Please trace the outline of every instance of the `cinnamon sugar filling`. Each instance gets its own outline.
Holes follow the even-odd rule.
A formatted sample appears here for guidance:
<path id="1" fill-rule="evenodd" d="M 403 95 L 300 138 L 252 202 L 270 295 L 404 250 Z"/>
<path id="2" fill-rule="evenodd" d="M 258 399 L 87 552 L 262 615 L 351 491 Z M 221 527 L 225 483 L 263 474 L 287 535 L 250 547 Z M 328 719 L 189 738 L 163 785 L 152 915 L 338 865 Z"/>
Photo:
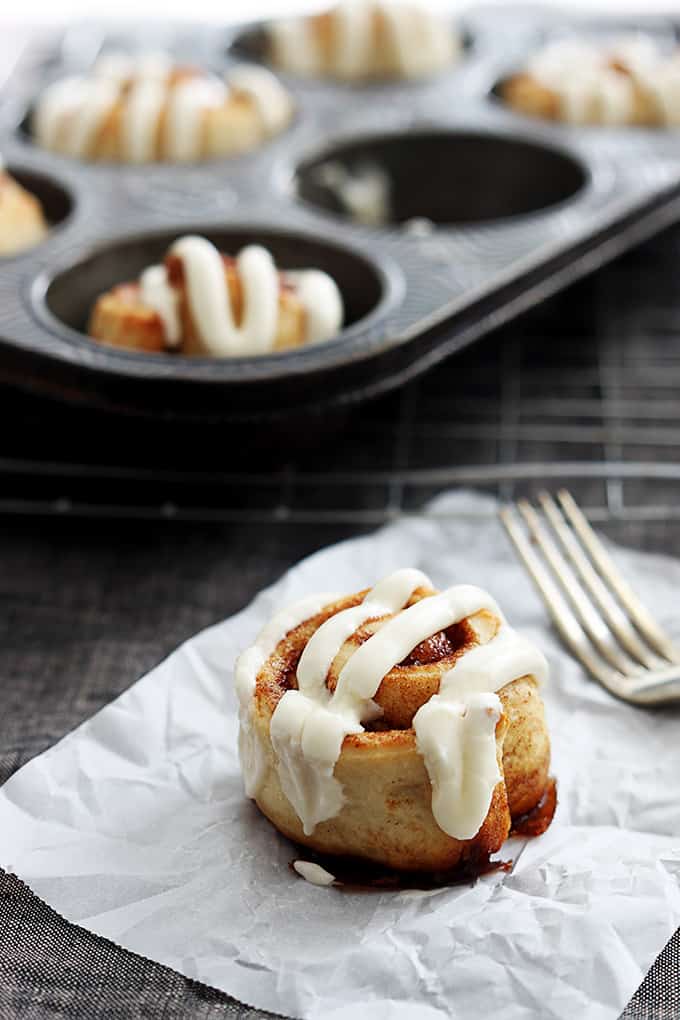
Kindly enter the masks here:
<path id="1" fill-rule="evenodd" d="M 367 733 L 384 733 L 390 731 L 411 731 L 414 714 L 439 690 L 442 676 L 453 667 L 457 659 L 481 642 L 471 622 L 466 619 L 434 634 L 419 644 L 383 678 L 374 700 L 384 711 L 379 719 L 365 723 L 364 728 Z M 258 694 L 264 698 L 272 712 L 286 691 L 298 689 L 297 668 L 303 652 L 313 633 L 329 618 L 341 610 L 360 603 L 366 593 L 362 592 L 331 607 L 315 618 L 288 634 L 271 659 L 269 668 L 259 674 L 257 684 Z M 326 679 L 326 686 L 330 693 L 335 691 L 340 673 L 344 665 L 359 647 L 372 637 L 387 618 L 383 616 L 366 621 L 346 640 L 331 666 Z M 418 592 L 411 600 L 409 606 L 431 593 Z"/>

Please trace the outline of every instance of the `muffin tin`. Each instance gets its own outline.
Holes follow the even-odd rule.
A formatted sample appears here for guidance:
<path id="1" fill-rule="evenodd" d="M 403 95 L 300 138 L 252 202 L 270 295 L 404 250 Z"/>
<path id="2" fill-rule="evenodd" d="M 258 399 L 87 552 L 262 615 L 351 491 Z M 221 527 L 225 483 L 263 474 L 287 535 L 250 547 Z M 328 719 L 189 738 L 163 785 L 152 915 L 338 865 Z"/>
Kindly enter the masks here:
<path id="1" fill-rule="evenodd" d="M 438 362 L 512 316 L 680 216 L 680 133 L 635 129 L 575 128 L 529 120 L 504 107 L 493 94 L 495 86 L 553 33 L 603 31 L 602 24 L 568 22 L 537 10 L 488 8 L 465 18 L 466 49 L 460 65 L 428 81 L 352 85 L 280 75 L 294 96 L 297 112 L 293 127 L 254 154 L 196 165 L 131 167 L 80 163 L 39 150 L 26 130 L 28 111 L 44 84 L 92 61 L 99 47 L 137 49 L 138 25 L 111 37 L 90 27 L 71 30 L 45 53 L 29 52 L 0 94 L 0 150 L 10 171 L 44 200 L 54 228 L 45 243 L 21 256 L 0 260 L 0 373 L 4 379 L 65 399 L 123 413 L 193 419 L 262 421 L 341 407 L 389 389 Z M 88 313 L 97 295 L 160 257 L 174 236 L 202 232 L 230 253 L 254 239 L 268 246 L 283 269 L 312 265 L 332 273 L 344 294 L 348 324 L 336 341 L 260 358 L 209 359 L 137 354 L 96 344 L 83 333 Z M 319 165 L 329 161 L 351 169 L 377 165 L 392 179 L 392 222 L 364 227 L 349 219 L 319 175 Z M 178 57 L 221 71 L 244 54 L 260 57 L 261 25 L 232 28 L 165 26 L 163 38 L 145 33 Z M 676 40 L 672 23 L 641 18 L 633 23 L 670 46 Z M 606 26 L 605 31 L 630 30 L 631 22 Z"/>

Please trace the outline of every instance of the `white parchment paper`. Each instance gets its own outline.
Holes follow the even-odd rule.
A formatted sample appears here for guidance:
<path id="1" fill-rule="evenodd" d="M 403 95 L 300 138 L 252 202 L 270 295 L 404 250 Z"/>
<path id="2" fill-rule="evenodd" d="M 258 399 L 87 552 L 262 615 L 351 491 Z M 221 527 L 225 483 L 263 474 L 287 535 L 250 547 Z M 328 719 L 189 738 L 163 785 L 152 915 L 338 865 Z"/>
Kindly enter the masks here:
<path id="1" fill-rule="evenodd" d="M 241 613 L 190 640 L 108 707 L 18 772 L 0 790 L 0 865 L 14 871 L 54 908 L 75 923 L 261 1008 L 309 1018 L 475 1018 L 502 1013 L 504 1018 L 616 1018 L 680 920 L 680 712 L 640 710 L 616 702 L 583 674 L 561 647 L 495 519 L 493 501 L 471 494 L 451 494 L 436 500 L 437 519 L 406 519 L 365 537 L 326 549 L 299 564 Z M 291 874 L 292 849 L 243 797 L 236 752 L 236 705 L 230 680 L 234 658 L 278 607 L 314 590 L 358 590 L 403 564 L 421 567 L 439 587 L 467 581 L 490 590 L 515 625 L 544 647 L 553 673 L 545 695 L 560 797 L 556 819 L 544 837 L 507 844 L 501 856 L 514 858 L 513 872 L 487 875 L 473 886 L 424 892 L 350 893 L 311 886 Z M 680 562 L 620 551 L 616 555 L 642 595 L 676 637 L 680 630 Z"/>

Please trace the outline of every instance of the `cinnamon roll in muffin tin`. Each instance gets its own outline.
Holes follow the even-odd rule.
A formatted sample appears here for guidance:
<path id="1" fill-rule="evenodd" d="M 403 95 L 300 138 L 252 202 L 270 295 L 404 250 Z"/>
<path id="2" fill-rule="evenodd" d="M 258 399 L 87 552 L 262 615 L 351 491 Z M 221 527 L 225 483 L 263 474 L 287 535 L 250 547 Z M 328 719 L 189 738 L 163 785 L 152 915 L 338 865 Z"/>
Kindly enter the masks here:
<path id="1" fill-rule="evenodd" d="M 40 148 L 30 132 L 37 99 L 52 81 L 87 74 L 99 55 L 137 50 L 135 26 L 112 37 L 75 29 L 47 52 L 29 52 L 0 94 L 0 150 L 10 171 L 42 201 L 52 229 L 36 249 L 2 260 L 0 279 L 0 372 L 3 378 L 66 399 L 136 415 L 263 422 L 350 404 L 393 388 L 675 219 L 680 213 L 680 150 L 676 131 L 624 126 L 582 126 L 526 117 L 500 101 L 493 88 L 516 73 L 553 38 L 602 32 L 593 22 L 566 22 L 553 14 L 507 9 L 472 13 L 455 30 L 466 43 L 454 59 L 428 75 L 350 80 L 276 71 L 295 108 L 291 122 L 247 153 L 178 164 L 93 161 Z M 87 337 L 87 324 L 98 299 L 155 265 L 178 238 L 199 234 L 232 257 L 249 245 L 265 247 L 282 273 L 313 268 L 332 276 L 343 298 L 344 324 L 337 338 L 252 356 L 212 357 L 126 350 L 98 343 Z M 224 80 L 244 59 L 267 58 L 255 43 L 264 37 L 264 25 L 165 28 L 162 43 L 176 65 L 203 69 Z M 606 32 L 647 31 L 663 48 L 676 45 L 671 22 L 641 18 Z"/>

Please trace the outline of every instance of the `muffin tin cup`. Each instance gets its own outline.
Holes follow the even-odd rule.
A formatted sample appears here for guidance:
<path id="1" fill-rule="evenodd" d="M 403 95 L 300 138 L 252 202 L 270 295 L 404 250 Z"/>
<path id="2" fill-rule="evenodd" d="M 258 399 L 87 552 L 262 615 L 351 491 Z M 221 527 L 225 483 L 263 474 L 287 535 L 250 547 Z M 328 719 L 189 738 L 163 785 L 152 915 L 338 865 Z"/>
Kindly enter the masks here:
<path id="1" fill-rule="evenodd" d="M 680 213 L 680 153 L 675 132 L 592 129 L 581 131 L 516 115 L 490 94 L 495 83 L 524 60 L 551 32 L 563 29 L 552 14 L 485 10 L 467 18 L 468 47 L 458 66 L 424 81 L 347 84 L 284 76 L 296 104 L 296 118 L 290 129 L 250 155 L 186 166 L 155 164 L 144 167 L 85 164 L 40 150 L 25 131 L 26 117 L 44 82 L 67 72 L 60 47 L 13 76 L 0 103 L 0 148 L 8 165 L 26 174 L 27 185 L 49 182 L 47 213 L 60 222 L 41 246 L 17 258 L 3 258 L 0 276 L 0 372 L 5 379 L 65 399 L 135 416 L 242 421 L 309 420 L 397 386 L 469 343 L 489 329 L 667 224 Z M 347 307 L 347 327 L 331 342 L 258 358 L 213 359 L 138 354 L 97 344 L 85 335 L 87 316 L 98 294 L 137 275 L 179 235 L 202 232 L 231 254 L 252 240 L 268 245 L 281 269 L 316 266 L 336 277 Z M 380 222 L 361 224 L 351 217 L 324 169 L 330 164 L 344 176 L 377 169 L 389 183 L 388 210 Z M 180 27 L 175 31 L 176 56 L 216 68 L 234 59 L 233 43 L 240 31 Z"/>

